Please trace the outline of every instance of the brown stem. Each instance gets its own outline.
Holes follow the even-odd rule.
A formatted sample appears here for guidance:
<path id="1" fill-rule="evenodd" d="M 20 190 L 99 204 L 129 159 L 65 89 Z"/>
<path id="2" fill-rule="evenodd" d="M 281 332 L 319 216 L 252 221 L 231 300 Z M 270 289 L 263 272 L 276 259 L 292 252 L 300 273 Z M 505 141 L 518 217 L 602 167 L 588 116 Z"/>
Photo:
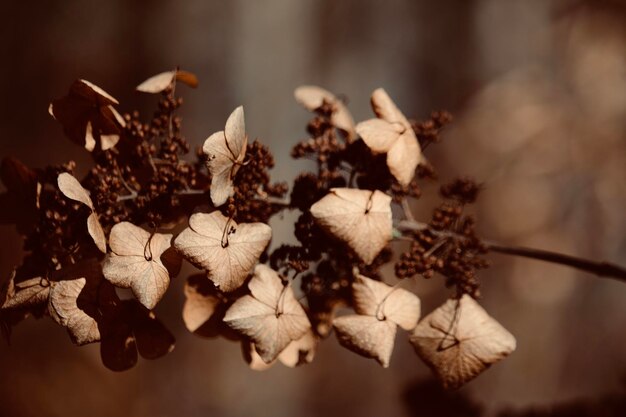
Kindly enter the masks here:
<path id="1" fill-rule="evenodd" d="M 484 243 L 489 250 L 503 254 L 507 254 L 529 258 L 569 266 L 584 271 L 592 273 L 600 277 L 607 277 L 616 279 L 626 281 L 626 269 L 618 265 L 603 261 L 594 261 L 569 255 L 538 249 L 523 247 L 507 246 L 497 243 L 484 241 Z"/>
<path id="2" fill-rule="evenodd" d="M 600 277 L 608 277 L 626 282 L 626 268 L 619 265 L 603 261 L 595 261 L 555 252 L 532 248 L 511 246 L 504 245 L 496 242 L 488 241 L 481 241 L 491 251 L 504 254 L 524 257 L 543 261 L 568 266 L 583 271 L 592 273 Z M 463 238 L 465 237 L 449 231 L 440 231 L 432 229 L 428 224 L 415 221 L 404 220 L 396 223 L 395 227 L 399 230 L 406 230 L 413 231 L 428 230 L 435 235 L 450 237 Z"/>

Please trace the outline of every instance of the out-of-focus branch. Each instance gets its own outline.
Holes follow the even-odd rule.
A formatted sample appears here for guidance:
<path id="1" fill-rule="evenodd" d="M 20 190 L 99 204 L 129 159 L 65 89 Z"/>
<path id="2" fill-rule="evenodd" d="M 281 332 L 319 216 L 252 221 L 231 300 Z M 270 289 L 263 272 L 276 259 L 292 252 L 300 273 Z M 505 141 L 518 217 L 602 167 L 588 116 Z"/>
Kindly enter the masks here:
<path id="1" fill-rule="evenodd" d="M 567 266 L 603 277 L 611 278 L 626 282 L 626 268 L 619 265 L 603 261 L 595 261 L 555 252 L 532 248 L 524 247 L 510 246 L 487 240 L 481 242 L 491 251 L 504 254 L 524 257 L 543 261 Z M 396 223 L 395 226 L 399 231 L 414 231 L 429 230 L 432 234 L 440 236 L 446 236 L 464 239 L 465 237 L 449 231 L 441 231 L 432 229 L 428 224 L 409 220 L 404 220 Z"/>

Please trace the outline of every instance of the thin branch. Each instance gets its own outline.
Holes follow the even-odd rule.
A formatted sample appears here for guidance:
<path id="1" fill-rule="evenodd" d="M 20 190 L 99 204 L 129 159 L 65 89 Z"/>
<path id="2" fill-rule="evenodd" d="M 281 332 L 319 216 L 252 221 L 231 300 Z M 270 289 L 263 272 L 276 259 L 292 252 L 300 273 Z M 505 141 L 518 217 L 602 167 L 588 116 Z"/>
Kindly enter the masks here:
<path id="1" fill-rule="evenodd" d="M 626 268 L 620 266 L 615 264 L 603 261 L 594 261 L 569 255 L 538 249 L 524 247 L 506 246 L 495 242 L 483 241 L 489 250 L 499 253 L 524 257 L 569 266 L 584 271 L 592 273 L 600 277 L 607 277 L 616 279 L 626 281 Z"/>
<path id="2" fill-rule="evenodd" d="M 506 245 L 496 242 L 484 240 L 481 242 L 491 251 L 504 254 L 524 257 L 543 261 L 567 266 L 603 277 L 612 278 L 626 282 L 626 268 L 619 265 L 603 261 L 595 261 L 555 252 L 532 248 L 511 246 Z M 415 221 L 404 220 L 395 223 L 395 228 L 402 231 L 417 231 L 428 230 L 433 234 L 437 236 L 448 237 L 452 237 L 464 239 L 464 236 L 448 231 L 441 231 L 432 229 L 428 224 Z"/>

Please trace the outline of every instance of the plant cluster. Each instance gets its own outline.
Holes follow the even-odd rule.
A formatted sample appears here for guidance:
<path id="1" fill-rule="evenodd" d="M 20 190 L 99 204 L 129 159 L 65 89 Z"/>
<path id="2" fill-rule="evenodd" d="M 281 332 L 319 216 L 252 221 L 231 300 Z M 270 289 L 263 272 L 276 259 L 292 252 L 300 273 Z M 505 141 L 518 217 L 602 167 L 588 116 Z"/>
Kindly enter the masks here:
<path id="1" fill-rule="evenodd" d="M 173 350 L 174 338 L 152 311 L 165 294 L 185 259 L 200 271 L 187 277 L 182 317 L 189 330 L 202 336 L 222 336 L 241 343 L 245 358 L 253 369 L 266 369 L 277 360 L 290 367 L 313 361 L 317 344 L 333 332 L 344 347 L 389 366 L 398 327 L 407 332 L 416 351 L 446 387 L 459 387 L 515 350 L 515 338 L 478 304 L 480 284 L 477 272 L 489 266 L 485 256 L 493 247 L 478 238 L 474 220 L 465 208 L 477 200 L 481 187 L 471 179 L 459 178 L 440 186 L 441 203 L 426 223 L 417 222 L 411 212 L 411 202 L 421 196 L 420 184 L 439 178 L 423 152 L 441 139 L 440 133 L 452 119 L 447 112 L 433 112 L 427 121 L 408 120 L 383 89 L 374 90 L 371 100 L 375 118 L 356 123 L 343 101 L 320 87 L 304 86 L 295 90 L 295 99 L 314 114 L 306 127 L 309 137 L 293 146 L 292 157 L 316 162 L 316 170 L 299 174 L 291 185 L 272 182 L 269 172 L 275 163 L 271 152 L 257 140 L 249 144 L 242 106 L 235 109 L 226 120 L 224 129 L 210 135 L 195 153 L 182 134 L 182 120 L 176 113 L 184 101 L 176 95 L 179 84 L 198 86 L 195 75 L 178 69 L 155 75 L 136 88 L 158 96 L 157 110 L 147 122 L 137 111 L 119 114 L 117 99 L 85 79 L 74 82 L 66 96 L 52 102 L 48 111 L 61 124 L 67 137 L 89 151 L 94 163 L 87 175 L 78 180 L 75 162 L 32 170 L 13 157 L 2 160 L 1 175 L 7 190 L 2 196 L 2 222 L 15 224 L 24 241 L 26 255 L 0 293 L 0 322 L 6 338 L 14 325 L 29 316 L 48 316 L 65 328 L 76 345 L 100 342 L 103 364 L 112 370 L 125 370 L 135 365 L 139 356 L 153 360 Z M 419 296 L 401 287 L 404 281 L 419 276 L 430 278 L 440 274 L 454 291 L 449 301 L 421 319 Z M 288 209 L 300 212 L 294 228 L 297 244 L 277 244 L 270 250 L 272 217 Z M 381 266 L 394 261 L 396 283 L 381 274 Z M 124 298 L 121 289 L 129 289 L 133 296 Z M 407 251 L 394 255 L 394 249 L 404 247 Z M 344 315 L 341 308 L 354 310 Z"/>

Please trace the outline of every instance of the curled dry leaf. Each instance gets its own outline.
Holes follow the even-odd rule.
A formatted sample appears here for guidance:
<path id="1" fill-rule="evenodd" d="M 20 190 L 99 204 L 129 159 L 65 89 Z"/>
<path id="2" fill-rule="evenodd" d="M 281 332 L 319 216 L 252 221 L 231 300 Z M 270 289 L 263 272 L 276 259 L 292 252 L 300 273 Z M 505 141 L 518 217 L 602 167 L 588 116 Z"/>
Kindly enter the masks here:
<path id="1" fill-rule="evenodd" d="M 286 366 L 292 368 L 312 362 L 317 348 L 318 340 L 310 329 L 299 339 L 291 342 L 287 346 L 278 356 L 277 360 Z M 269 369 L 276 361 L 265 363 L 257 351 L 254 343 L 248 342 L 242 342 L 242 351 L 244 358 L 252 370 L 261 371 Z"/>
<path id="2" fill-rule="evenodd" d="M 477 376 L 491 365 L 507 356 L 515 350 L 516 342 L 515 337 L 503 327 L 484 310 L 473 298 L 466 294 L 459 300 L 451 299 L 424 318 L 414 330 L 410 340 L 417 353 L 428 365 L 446 388 L 457 388 Z"/>
<path id="3" fill-rule="evenodd" d="M 174 245 L 189 261 L 207 271 L 208 277 L 221 291 L 228 292 L 235 290 L 242 285 L 251 269 L 257 262 L 271 238 L 271 229 L 268 225 L 261 223 L 246 223 L 238 224 L 224 216 L 218 210 L 209 214 L 201 213 L 194 213 L 189 220 L 189 226 L 175 240 Z"/>
<path id="4" fill-rule="evenodd" d="M 77 80 L 71 85 L 68 95 L 60 99 L 54 100 L 49 106 L 48 110 L 51 115 L 62 124 L 66 135 L 74 142 L 82 145 L 90 152 L 94 150 L 99 139 L 102 151 L 115 147 L 120 138 L 121 128 L 125 127 L 125 120 L 113 106 L 119 104 L 117 100 L 97 86 L 85 80 Z"/>
<path id="5" fill-rule="evenodd" d="M 225 130 L 214 133 L 204 142 L 203 151 L 207 156 L 207 162 L 208 168 L 212 176 L 211 183 L 210 194 L 213 204 L 217 207 L 225 203 L 228 198 L 234 194 L 233 180 L 239 169 L 242 165 L 246 154 L 247 142 L 247 136 L 245 132 L 245 124 L 243 107 L 239 106 L 231 114 L 227 120 Z"/>
<path id="6" fill-rule="evenodd" d="M 420 313 L 420 301 L 418 297 L 409 291 L 396 287 L 392 287 L 378 281 L 373 280 L 362 275 L 358 275 L 353 285 L 353 296 L 357 315 L 349 315 L 336 318 L 333 323 L 339 342 L 347 348 L 366 357 L 374 358 L 384 367 L 388 367 L 394 344 L 397 325 L 406 330 L 411 330 L 416 326 Z"/>
<path id="7" fill-rule="evenodd" d="M 361 122 L 356 125 L 356 131 L 370 149 L 375 153 L 387 153 L 387 164 L 391 173 L 403 186 L 407 186 L 413 178 L 418 164 L 422 161 L 423 157 L 419 143 L 410 123 L 388 95 L 384 89 L 380 88 L 372 93 L 371 100 L 373 109 L 378 118 Z"/>
<path id="8" fill-rule="evenodd" d="M 57 183 L 60 190 L 67 198 L 80 202 L 90 208 L 91 212 L 87 219 L 87 228 L 89 234 L 100 251 L 106 254 L 106 237 L 103 229 L 100 223 L 96 212 L 88 191 L 83 187 L 77 179 L 70 174 L 65 172 L 60 174 L 57 179 Z"/>
<path id="9" fill-rule="evenodd" d="M 198 80 L 195 74 L 186 71 L 178 70 L 171 71 L 166 71 L 149 78 L 136 87 L 137 91 L 156 94 L 162 92 L 172 85 L 174 80 L 179 81 L 193 88 L 198 87 Z"/>
<path id="10" fill-rule="evenodd" d="M 172 234 L 150 233 L 143 229 L 128 222 L 117 223 L 112 229 L 109 241 L 111 252 L 104 261 L 103 272 L 106 279 L 116 286 L 124 288 L 130 288 L 139 302 L 149 309 L 153 309 L 163 296 L 168 288 L 170 280 L 170 275 L 175 275 L 180 268 L 180 259 L 174 251 L 168 251 L 171 247 Z"/>
<path id="11" fill-rule="evenodd" d="M 47 302 L 50 291 L 50 282 L 46 279 L 41 277 L 37 277 L 14 284 L 8 284 L 12 285 L 7 293 L 7 298 L 2 307 L 3 309 L 26 308 L 42 304 Z"/>
<path id="12" fill-rule="evenodd" d="M 324 103 L 330 104 L 333 108 L 333 112 L 331 118 L 331 123 L 337 128 L 345 132 L 348 143 L 351 143 L 357 136 L 355 129 L 355 123 L 353 118 L 343 101 L 339 99 L 332 93 L 318 86 L 305 85 L 295 89 L 294 94 L 296 101 L 310 111 L 314 111 L 322 107 Z"/>
<path id="13" fill-rule="evenodd" d="M 276 359 L 279 355 L 292 341 L 299 339 L 312 327 L 302 305 L 297 300 L 290 285 L 284 285 L 277 272 L 264 265 L 257 265 L 252 279 L 248 285 L 251 295 L 246 295 L 237 300 L 226 313 L 224 320 L 229 326 L 247 336 L 254 342 L 257 351 L 265 363 L 269 363 Z"/>
<path id="14" fill-rule="evenodd" d="M 333 235 L 347 243 L 366 264 L 370 264 L 392 238 L 392 224 L 391 197 L 377 190 L 373 191 L 347 188 L 333 188 L 327 195 L 313 205 L 310 210 L 316 221 Z"/>

